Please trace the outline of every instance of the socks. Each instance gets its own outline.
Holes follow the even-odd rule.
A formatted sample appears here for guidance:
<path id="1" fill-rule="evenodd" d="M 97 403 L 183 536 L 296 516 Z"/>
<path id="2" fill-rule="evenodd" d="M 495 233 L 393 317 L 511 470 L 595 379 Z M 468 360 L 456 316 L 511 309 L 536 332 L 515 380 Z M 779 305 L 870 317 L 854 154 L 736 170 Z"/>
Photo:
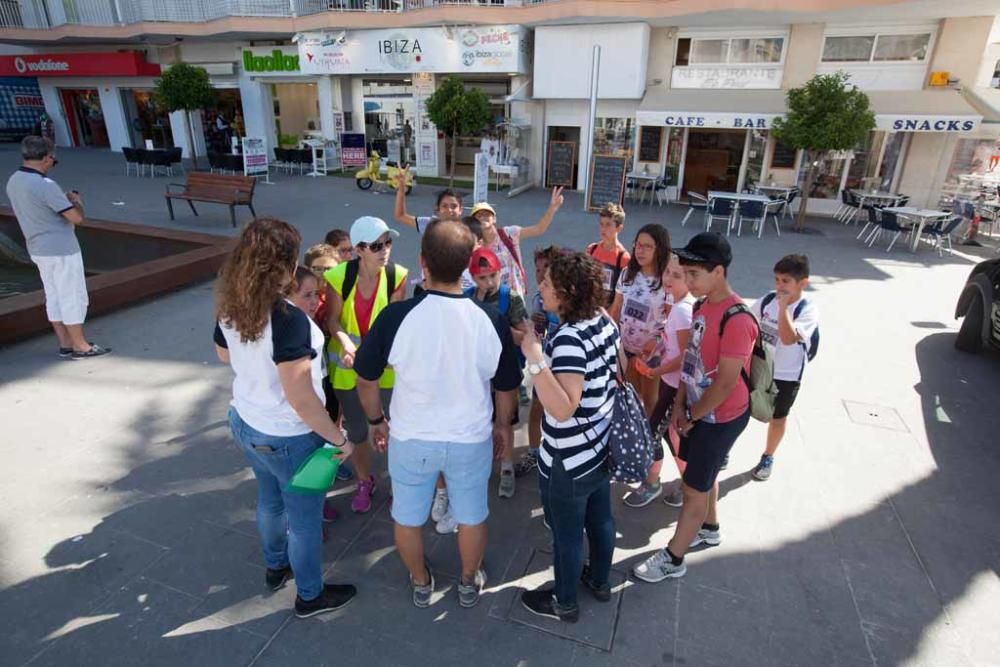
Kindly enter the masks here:
<path id="1" fill-rule="evenodd" d="M 669 547 L 666 547 L 665 550 L 668 556 L 670 557 L 671 561 L 674 566 L 679 566 L 683 563 L 684 557 L 679 557 L 675 555 L 670 551 Z"/>
<path id="2" fill-rule="evenodd" d="M 712 531 L 718 531 L 721 525 L 717 523 L 706 523 L 708 522 L 702 524 L 702 529 Z"/>

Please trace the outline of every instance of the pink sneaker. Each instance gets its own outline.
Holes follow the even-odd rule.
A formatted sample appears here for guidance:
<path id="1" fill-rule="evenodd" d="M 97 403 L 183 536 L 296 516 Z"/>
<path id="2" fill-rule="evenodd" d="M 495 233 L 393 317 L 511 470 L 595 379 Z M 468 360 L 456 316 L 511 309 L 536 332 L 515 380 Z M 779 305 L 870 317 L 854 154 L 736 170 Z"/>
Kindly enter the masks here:
<path id="1" fill-rule="evenodd" d="M 334 507 L 330 499 L 326 499 L 324 502 L 322 518 L 324 523 L 331 523 L 335 521 L 339 518 L 339 512 Z"/>
<path id="2" fill-rule="evenodd" d="M 358 482 L 356 496 L 352 499 L 351 508 L 356 513 L 366 513 L 371 509 L 372 503 L 372 496 L 374 495 L 376 486 L 375 482 L 375 478 L 372 474 L 367 480 L 362 480 Z"/>

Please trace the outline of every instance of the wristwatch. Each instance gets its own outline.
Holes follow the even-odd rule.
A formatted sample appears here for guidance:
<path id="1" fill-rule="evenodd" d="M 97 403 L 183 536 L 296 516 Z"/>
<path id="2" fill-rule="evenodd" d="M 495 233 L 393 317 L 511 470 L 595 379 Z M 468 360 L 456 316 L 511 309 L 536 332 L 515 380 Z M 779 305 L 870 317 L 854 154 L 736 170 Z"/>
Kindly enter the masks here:
<path id="1" fill-rule="evenodd" d="M 531 376 L 536 376 L 541 373 L 545 369 L 549 367 L 544 359 L 537 363 L 530 363 L 526 364 L 526 369 Z"/>

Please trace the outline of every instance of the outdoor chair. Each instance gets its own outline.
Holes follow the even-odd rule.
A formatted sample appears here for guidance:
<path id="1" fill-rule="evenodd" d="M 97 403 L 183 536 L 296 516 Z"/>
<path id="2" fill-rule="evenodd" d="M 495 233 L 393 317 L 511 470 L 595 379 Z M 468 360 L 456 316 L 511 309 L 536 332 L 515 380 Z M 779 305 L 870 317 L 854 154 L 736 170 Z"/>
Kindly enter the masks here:
<path id="1" fill-rule="evenodd" d="M 881 236 L 881 232 L 892 233 L 893 235 L 885 252 L 890 252 L 895 243 L 901 234 L 912 231 L 912 228 L 903 226 L 899 224 L 896 214 L 881 209 L 880 214 L 880 225 L 874 232 L 868 245 L 871 247 Z"/>
<path id="2" fill-rule="evenodd" d="M 243 155 L 224 154 L 223 157 L 223 162 L 225 169 L 231 172 L 235 175 L 243 172 Z"/>
<path id="3" fill-rule="evenodd" d="M 151 171 L 151 176 L 155 177 L 157 167 L 161 168 L 164 174 L 173 175 L 171 159 L 171 154 L 166 151 L 148 151 L 147 156 Z"/>
<path id="4" fill-rule="evenodd" d="M 140 170 L 141 164 L 137 150 L 129 147 L 123 147 L 122 151 L 125 161 L 125 172 L 126 176 L 130 175 L 130 167 L 134 165 L 137 176 L 140 176 Z"/>
<path id="5" fill-rule="evenodd" d="M 183 172 L 183 159 L 182 148 L 178 147 L 169 149 L 169 165 L 170 174 L 173 175 L 173 165 L 177 165 Z"/>
<path id="6" fill-rule="evenodd" d="M 300 175 L 304 173 L 307 170 L 311 171 L 313 163 L 311 149 L 300 149 L 293 151 L 296 155 L 294 161 L 298 166 Z"/>
<path id="7" fill-rule="evenodd" d="M 791 213 L 791 205 L 801 193 L 800 189 L 796 187 L 788 192 L 786 196 L 778 198 L 782 203 L 782 205 L 776 213 L 782 217 L 790 217 Z"/>
<path id="8" fill-rule="evenodd" d="M 150 167 L 151 178 L 153 176 L 152 169 L 153 171 L 152 158 L 150 152 L 144 149 L 134 149 L 139 162 L 139 167 L 144 175 L 146 165 Z"/>
<path id="9" fill-rule="evenodd" d="M 655 182 L 653 188 L 653 194 L 655 195 L 658 206 L 662 207 L 663 203 L 667 200 L 667 192 L 668 186 L 664 178 L 658 178 Z"/>
<path id="10" fill-rule="evenodd" d="M 698 211 L 703 214 L 707 213 L 708 203 L 707 198 L 694 192 L 688 192 L 689 201 L 688 204 L 688 209 L 681 223 L 682 228 L 685 225 L 692 213 Z"/>
<path id="11" fill-rule="evenodd" d="M 207 155 L 211 173 L 214 173 L 216 170 L 223 171 L 224 167 L 222 160 L 222 154 L 217 152 L 209 151 Z"/>
<path id="12" fill-rule="evenodd" d="M 880 215 L 881 209 L 874 207 L 872 207 L 867 209 L 868 220 L 857 236 L 856 239 L 861 239 L 870 229 L 873 231 L 879 228 L 880 224 Z M 866 237 L 865 242 L 867 243 L 868 239 Z"/>
<path id="13" fill-rule="evenodd" d="M 758 225 L 762 225 L 767 215 L 766 206 L 763 202 L 755 201 L 747 201 L 743 200 L 738 202 L 738 214 L 737 235 L 741 236 L 742 225 L 745 219 L 752 223 L 751 231 L 756 230 Z"/>
<path id="14" fill-rule="evenodd" d="M 862 204 L 862 201 L 855 195 L 851 192 L 847 191 L 847 197 L 849 210 L 845 214 L 843 221 L 845 225 L 853 222 L 863 208 L 866 210 L 870 205 Z"/>
<path id="15" fill-rule="evenodd" d="M 726 235 L 730 234 L 733 221 L 732 218 L 735 203 L 732 199 L 715 198 L 708 200 L 708 208 L 706 214 L 706 231 L 710 231 L 712 223 L 716 220 L 724 220 L 727 228 Z"/>
<path id="16" fill-rule="evenodd" d="M 953 252 L 952 241 L 952 236 L 958 227 L 964 220 L 960 215 L 953 215 L 946 221 L 939 221 L 932 226 L 923 230 L 922 235 L 932 242 L 937 250 L 939 256 L 942 256 L 943 252 L 944 244 L 947 243 L 949 255 Z"/>
<path id="17" fill-rule="evenodd" d="M 841 205 L 835 214 L 835 218 L 839 220 L 844 221 L 846 217 L 851 211 L 853 209 L 857 207 L 856 201 L 852 201 L 852 197 L 848 190 L 845 189 L 840 191 L 841 201 Z"/>

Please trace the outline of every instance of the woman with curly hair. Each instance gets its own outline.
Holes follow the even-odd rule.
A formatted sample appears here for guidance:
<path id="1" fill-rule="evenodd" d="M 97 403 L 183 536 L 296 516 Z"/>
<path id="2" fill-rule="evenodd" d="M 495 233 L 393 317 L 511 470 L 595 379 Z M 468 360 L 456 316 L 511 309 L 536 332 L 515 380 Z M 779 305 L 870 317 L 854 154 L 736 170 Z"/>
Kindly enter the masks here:
<path id="1" fill-rule="evenodd" d="M 302 237 L 289 223 L 265 216 L 249 222 L 220 270 L 217 286 L 216 325 L 214 337 L 218 359 L 231 365 L 235 374 L 229 422 L 233 436 L 253 469 L 258 484 L 257 521 L 266 568 L 265 584 L 275 591 L 294 575 L 298 594 L 295 601 L 296 615 L 303 618 L 341 608 L 357 594 L 354 585 L 323 584 L 321 556 L 323 494 L 304 494 L 286 490 L 287 484 L 302 463 L 327 441 L 340 449 L 339 459 L 346 459 L 354 451 L 344 434 L 330 418 L 323 404 L 322 359 L 324 336 L 314 322 L 290 301 Z"/>
<path id="2" fill-rule="evenodd" d="M 538 463 L 540 489 L 545 518 L 553 533 L 555 586 L 522 593 L 522 604 L 532 613 L 569 622 L 578 621 L 577 586 L 580 579 L 599 602 L 610 601 L 609 576 L 615 540 L 615 525 L 611 510 L 607 443 L 617 382 L 616 377 L 619 364 L 619 337 L 617 329 L 602 307 L 606 300 L 601 266 L 582 252 L 554 255 L 540 287 L 544 308 L 559 315 L 560 325 L 546 340 L 544 349 L 531 329 L 521 342 L 528 372 L 533 376 L 535 391 L 544 409 L 543 440 Z M 589 543 L 589 566 L 584 567 L 583 543 L 584 529 Z"/>

